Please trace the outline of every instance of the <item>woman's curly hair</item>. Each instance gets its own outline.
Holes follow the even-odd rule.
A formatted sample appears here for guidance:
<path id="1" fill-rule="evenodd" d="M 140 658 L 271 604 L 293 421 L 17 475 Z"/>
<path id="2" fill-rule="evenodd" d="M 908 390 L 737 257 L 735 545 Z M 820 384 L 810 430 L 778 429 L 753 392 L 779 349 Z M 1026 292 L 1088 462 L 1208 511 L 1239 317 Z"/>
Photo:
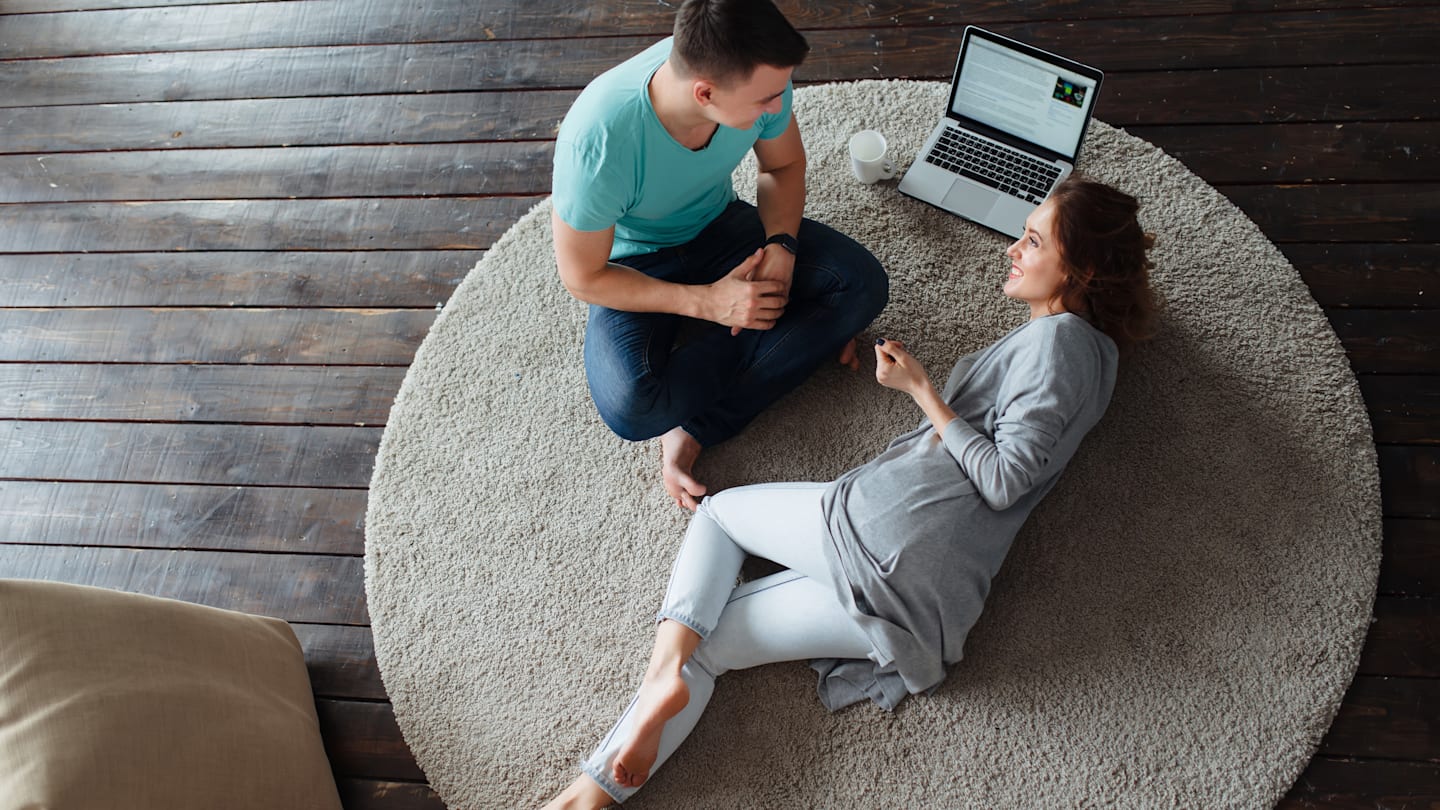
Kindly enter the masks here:
<path id="1" fill-rule="evenodd" d="M 1057 187 L 1049 199 L 1055 204 L 1052 225 L 1067 272 L 1057 294 L 1066 310 L 1083 315 L 1096 327 L 1113 339 L 1122 352 L 1153 336 L 1160 303 L 1150 283 L 1149 272 L 1153 266 L 1146 253 L 1154 245 L 1154 236 L 1142 230 L 1137 218 L 1138 200 L 1107 185 L 1072 174 Z"/>

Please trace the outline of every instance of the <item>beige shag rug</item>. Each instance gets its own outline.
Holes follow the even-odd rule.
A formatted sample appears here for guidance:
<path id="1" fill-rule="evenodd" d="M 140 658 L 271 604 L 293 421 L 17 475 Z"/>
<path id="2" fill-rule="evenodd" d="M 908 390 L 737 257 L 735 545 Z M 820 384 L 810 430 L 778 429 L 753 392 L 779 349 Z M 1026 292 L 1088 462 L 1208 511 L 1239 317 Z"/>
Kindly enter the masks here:
<path id="1" fill-rule="evenodd" d="M 1158 235 L 1156 282 L 1170 304 L 1162 335 L 1124 367 L 1110 410 L 1018 539 L 959 664 L 935 696 L 908 700 L 892 715 L 865 703 L 831 715 L 821 708 L 804 662 L 727 674 L 693 737 L 630 804 L 646 808 L 1225 808 L 1270 806 L 1285 793 L 1321 740 L 1353 674 L 1370 616 L 1380 554 L 1379 480 L 1367 415 L 1338 340 L 1292 267 L 1244 215 L 1182 165 L 1147 143 L 1097 121 L 1085 144 L 1081 170 L 1141 198 L 1144 224 Z M 417 355 L 391 413 L 372 483 L 367 521 L 366 584 L 379 664 L 406 741 L 449 808 L 533 808 L 563 785 L 632 696 L 652 641 L 652 619 L 687 520 L 659 487 L 657 443 L 625 444 L 601 424 L 587 395 L 581 360 L 585 308 L 564 292 L 553 269 L 547 204 L 540 204 L 497 243 L 455 293 Z M 869 333 L 903 339 L 941 380 L 956 356 L 988 344 L 1026 315 L 1000 295 L 1005 239 L 897 194 L 894 180 L 866 187 L 851 180 L 844 143 L 852 132 L 873 126 L 888 135 L 897 164 L 907 165 L 945 104 L 945 84 L 873 81 L 802 88 L 795 101 L 810 156 L 808 213 L 869 245 L 892 274 L 892 300 Z M 910 400 L 861 374 L 826 368 L 734 440 L 704 455 L 699 476 L 714 488 L 774 480 L 827 480 L 869 458 L 921 416 Z M 753 189 L 753 166 L 738 170 L 738 189 Z"/>

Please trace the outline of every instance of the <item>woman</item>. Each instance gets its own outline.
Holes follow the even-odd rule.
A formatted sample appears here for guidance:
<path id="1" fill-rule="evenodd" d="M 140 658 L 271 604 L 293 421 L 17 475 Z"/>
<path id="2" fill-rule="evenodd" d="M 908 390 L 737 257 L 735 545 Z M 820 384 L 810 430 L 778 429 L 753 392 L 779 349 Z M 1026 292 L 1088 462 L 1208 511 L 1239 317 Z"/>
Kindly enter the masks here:
<path id="1" fill-rule="evenodd" d="M 926 693 L 939 686 L 980 612 L 990 585 L 1020 525 L 1053 485 L 1087 431 L 1101 418 L 1113 390 L 1119 350 L 1148 337 L 1156 307 L 1148 276 L 1151 239 L 1138 225 L 1136 199 L 1096 182 L 1071 177 L 1027 219 L 1025 234 L 1005 251 L 1012 262 L 1003 293 L 1029 305 L 1031 319 L 990 346 L 959 360 L 941 394 L 900 340 L 876 340 L 877 381 L 911 396 L 926 417 L 919 428 L 894 440 L 880 456 L 831 483 L 762 484 L 726 490 L 704 501 L 686 533 L 658 619 L 655 646 L 639 692 L 613 729 L 582 767 L 583 773 L 546 807 L 597 808 L 627 799 L 688 735 L 712 694 L 714 679 L 728 670 L 808 658 L 820 674 L 819 697 L 830 710 L 867 698 L 890 710 L 908 694 Z M 778 574 L 732 587 L 746 554 L 768 558 L 787 568 Z"/>

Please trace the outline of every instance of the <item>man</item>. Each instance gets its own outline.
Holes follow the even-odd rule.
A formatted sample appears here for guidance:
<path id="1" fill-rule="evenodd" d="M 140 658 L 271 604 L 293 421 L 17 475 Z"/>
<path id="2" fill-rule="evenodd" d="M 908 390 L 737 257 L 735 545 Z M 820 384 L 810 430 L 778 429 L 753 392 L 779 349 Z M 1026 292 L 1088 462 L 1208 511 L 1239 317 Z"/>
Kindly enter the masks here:
<path id="1" fill-rule="evenodd" d="M 858 369 L 853 338 L 888 302 L 888 281 L 877 260 L 855 241 L 803 216 L 806 154 L 791 108 L 791 74 L 808 52 L 808 44 L 769 0 L 686 0 L 678 12 L 673 35 L 598 77 L 582 92 L 562 123 L 556 145 L 552 222 L 559 275 L 572 296 L 591 304 L 583 354 L 590 391 L 603 421 L 622 438 L 635 441 L 661 436 L 664 487 L 676 504 L 694 510 L 707 489 L 691 475 L 699 451 L 735 435 L 759 412 L 803 381 L 827 356 Z M 730 174 L 751 149 L 758 159 L 757 207 L 737 200 Z"/>

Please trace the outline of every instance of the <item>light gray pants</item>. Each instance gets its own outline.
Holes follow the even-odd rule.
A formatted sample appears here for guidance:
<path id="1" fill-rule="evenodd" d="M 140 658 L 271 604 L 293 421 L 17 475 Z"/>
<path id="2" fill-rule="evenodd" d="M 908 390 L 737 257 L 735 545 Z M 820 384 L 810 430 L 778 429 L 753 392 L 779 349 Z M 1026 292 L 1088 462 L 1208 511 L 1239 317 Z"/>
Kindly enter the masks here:
<path id="1" fill-rule="evenodd" d="M 780 483 L 734 488 L 705 499 L 691 522 L 678 555 L 658 618 L 676 620 L 697 632 L 704 640 L 681 672 L 690 694 L 688 705 L 665 725 L 652 775 L 688 736 L 712 696 L 715 678 L 729 671 L 775 662 L 819 658 L 869 658 L 873 648 L 866 636 L 837 600 L 822 546 L 828 539 L 820 504 L 825 483 Z M 637 701 L 633 699 L 619 720 L 581 769 L 617 801 L 624 802 L 636 789 L 618 786 L 611 777 L 614 758 L 631 736 Z M 736 578 L 747 554 L 769 559 L 789 569 L 736 587 Z"/>

